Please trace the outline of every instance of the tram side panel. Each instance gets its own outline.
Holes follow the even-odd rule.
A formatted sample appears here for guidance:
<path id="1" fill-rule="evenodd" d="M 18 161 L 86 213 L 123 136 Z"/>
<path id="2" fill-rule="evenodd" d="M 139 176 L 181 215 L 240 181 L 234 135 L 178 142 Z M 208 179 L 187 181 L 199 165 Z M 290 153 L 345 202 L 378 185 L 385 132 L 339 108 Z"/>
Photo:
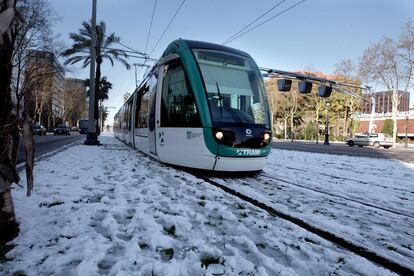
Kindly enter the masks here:
<path id="1" fill-rule="evenodd" d="M 196 106 L 194 94 L 185 74 L 183 67 L 178 58 L 161 65 L 159 69 L 159 77 L 156 104 L 157 110 L 156 114 L 157 122 L 157 134 L 156 138 L 157 142 L 157 153 L 161 161 L 166 163 L 195 168 L 211 170 L 215 162 L 215 156 L 208 149 L 205 144 L 200 116 Z"/>

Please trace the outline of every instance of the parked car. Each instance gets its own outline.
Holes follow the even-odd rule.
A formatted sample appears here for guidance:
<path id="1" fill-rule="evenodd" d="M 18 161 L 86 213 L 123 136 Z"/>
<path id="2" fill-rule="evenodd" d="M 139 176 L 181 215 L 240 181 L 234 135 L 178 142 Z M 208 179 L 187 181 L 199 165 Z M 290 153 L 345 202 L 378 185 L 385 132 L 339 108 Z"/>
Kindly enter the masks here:
<path id="1" fill-rule="evenodd" d="M 393 141 L 392 136 L 386 133 L 364 133 L 362 134 L 358 134 L 353 137 L 347 138 L 346 141 L 347 144 L 352 147 L 352 146 L 356 145 L 360 147 L 367 146 L 373 146 L 376 148 L 382 147 L 387 148 L 385 149 L 389 148 L 393 145 Z"/>
<path id="2" fill-rule="evenodd" d="M 62 125 L 58 125 L 58 127 L 54 129 L 54 135 L 64 134 L 69 135 L 70 135 L 70 128 L 67 126 L 63 124 Z"/>
<path id="3" fill-rule="evenodd" d="M 33 134 L 36 135 L 43 136 L 41 135 L 46 135 L 46 128 L 44 126 L 40 125 L 33 125 L 32 130 L 33 130 Z"/>

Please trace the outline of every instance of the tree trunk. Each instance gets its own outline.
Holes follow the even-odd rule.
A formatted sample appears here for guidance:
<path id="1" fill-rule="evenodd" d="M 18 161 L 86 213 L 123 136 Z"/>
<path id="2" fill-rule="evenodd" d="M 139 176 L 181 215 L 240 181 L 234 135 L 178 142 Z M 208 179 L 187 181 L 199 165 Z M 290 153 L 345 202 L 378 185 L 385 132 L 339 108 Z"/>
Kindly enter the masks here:
<path id="1" fill-rule="evenodd" d="M 0 239 L 0 245 L 5 243 L 11 240 L 17 236 L 19 231 L 18 224 L 16 221 L 13 203 L 12 197 L 10 189 L 9 189 L 4 192 L 0 194 L 0 234 L 1 232 Z"/>
<path id="2" fill-rule="evenodd" d="M 291 142 L 293 142 L 294 138 L 294 125 L 293 114 L 291 114 L 290 119 L 291 135 Z"/>
<path id="3" fill-rule="evenodd" d="M 13 114 L 13 104 L 11 96 L 12 57 L 14 42 L 14 37 L 9 38 L 7 34 L 3 35 L 4 44 L 0 46 L 0 234 L 0 244 L 2 244 L 13 239 L 18 233 L 18 225 L 16 221 L 13 205 L 12 196 L 10 190 L 11 183 L 19 181 L 16 169 L 11 159 L 13 142 L 12 140 L 13 128 L 17 125 L 16 114 Z M 0 4 L 6 4 L 6 1 L 1 1 Z M 1 5 L 0 13 L 5 6 Z"/>
<path id="4" fill-rule="evenodd" d="M 337 111 L 336 118 L 337 118 L 337 122 L 335 128 L 335 133 L 336 131 L 335 136 L 336 136 L 335 139 L 336 141 L 338 136 L 339 136 L 340 130 L 340 116 L 339 111 Z"/>
<path id="5" fill-rule="evenodd" d="M 395 88 L 393 91 L 392 98 L 392 108 L 393 126 L 393 148 L 397 147 L 396 146 L 397 132 L 397 115 L 398 109 L 397 111 L 398 105 L 398 92 Z"/>
<path id="6" fill-rule="evenodd" d="M 288 118 L 284 117 L 284 138 L 286 141 L 287 137 L 287 119 Z"/>
<path id="7" fill-rule="evenodd" d="M 345 108 L 344 120 L 343 131 L 343 136 L 348 136 L 349 132 L 348 126 L 349 120 L 349 108 L 347 105 Z"/>
<path id="8" fill-rule="evenodd" d="M 320 137 L 319 130 L 319 110 L 317 107 L 315 111 L 316 113 L 315 123 L 316 129 L 316 144 L 320 143 L 319 142 L 319 135 Z"/>

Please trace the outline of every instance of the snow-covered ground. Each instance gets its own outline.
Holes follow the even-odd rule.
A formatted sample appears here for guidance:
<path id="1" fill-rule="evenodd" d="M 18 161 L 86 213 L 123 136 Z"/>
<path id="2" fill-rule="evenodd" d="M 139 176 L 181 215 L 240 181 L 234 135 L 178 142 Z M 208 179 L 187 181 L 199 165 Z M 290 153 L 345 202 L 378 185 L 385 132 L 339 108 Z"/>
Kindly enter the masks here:
<path id="1" fill-rule="evenodd" d="M 393 160 L 310 153 L 282 150 L 273 150 L 269 161 L 262 175 L 256 178 L 236 179 L 214 179 L 219 183 L 256 199 L 278 210 L 309 223 L 318 228 L 326 230 L 366 248 L 377 254 L 414 270 L 414 164 Z"/>
<path id="2" fill-rule="evenodd" d="M 21 232 L 13 242 L 16 246 L 8 254 L 9 261 L 0 263 L 0 275 L 21 271 L 28 275 L 269 275 L 304 275 L 339 274 L 388 275 L 390 272 L 295 225 L 275 217 L 220 190 L 193 176 L 161 164 L 109 137 L 99 138 L 104 145 L 100 147 L 77 145 L 39 162 L 35 171 L 36 181 L 32 197 L 26 198 L 24 188 L 14 187 L 13 194 Z M 395 161 L 273 150 L 264 174 L 294 183 L 356 200 L 351 202 L 289 184 L 268 179 L 266 185 L 264 176 L 222 182 L 294 215 L 351 239 L 409 266 L 413 267 L 413 187 L 414 165 Z M 355 201 L 361 201 L 395 211 L 394 213 L 359 204 Z M 320 174 L 321 166 L 324 173 L 348 179 L 334 178 Z M 383 244 L 391 245 L 395 250 L 385 250 Z"/>

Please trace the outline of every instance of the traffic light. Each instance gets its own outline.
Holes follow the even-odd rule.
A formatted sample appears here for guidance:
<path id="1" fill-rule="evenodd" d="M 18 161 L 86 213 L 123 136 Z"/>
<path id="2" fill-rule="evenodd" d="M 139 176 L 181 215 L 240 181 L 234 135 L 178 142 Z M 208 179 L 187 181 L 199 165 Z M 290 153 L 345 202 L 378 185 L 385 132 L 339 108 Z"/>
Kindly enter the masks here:
<path id="1" fill-rule="evenodd" d="M 285 92 L 290 91 L 292 83 L 292 80 L 284 79 L 279 79 L 278 81 L 277 79 L 278 90 L 281 91 Z"/>
<path id="2" fill-rule="evenodd" d="M 298 88 L 300 93 L 305 94 L 311 93 L 312 89 L 312 83 L 307 81 L 300 81 L 298 84 Z"/>
<path id="3" fill-rule="evenodd" d="M 324 97 L 325 98 L 330 97 L 332 91 L 332 87 L 331 86 L 327 86 L 321 85 L 318 87 L 318 93 L 320 97 Z"/>

